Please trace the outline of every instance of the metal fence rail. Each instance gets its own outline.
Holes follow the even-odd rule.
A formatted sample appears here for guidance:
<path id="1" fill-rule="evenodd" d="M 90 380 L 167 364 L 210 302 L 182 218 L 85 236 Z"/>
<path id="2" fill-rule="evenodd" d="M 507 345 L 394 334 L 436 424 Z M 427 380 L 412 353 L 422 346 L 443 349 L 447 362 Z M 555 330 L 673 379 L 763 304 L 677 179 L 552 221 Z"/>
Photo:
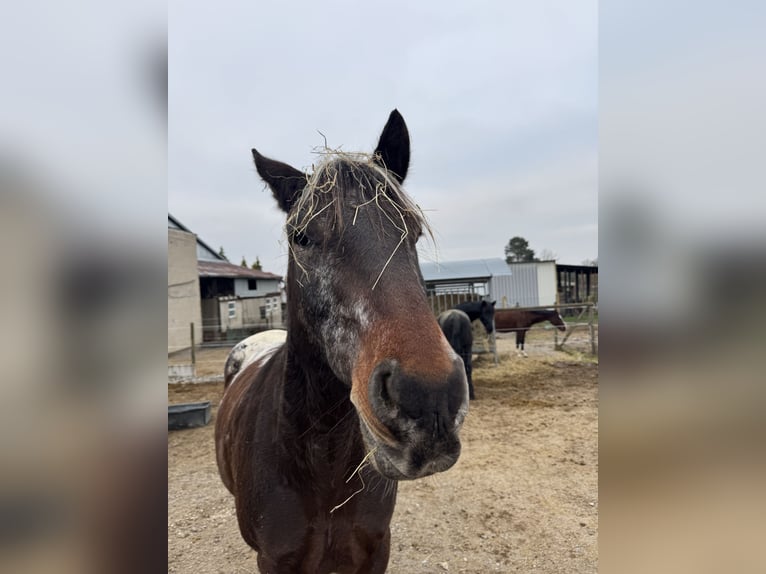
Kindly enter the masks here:
<path id="1" fill-rule="evenodd" d="M 275 328 L 285 329 L 285 325 L 270 325 L 262 322 L 244 325 L 240 328 L 232 329 L 229 336 L 218 340 L 201 342 L 194 322 L 184 327 L 170 327 L 178 332 L 184 331 L 189 334 L 190 345 L 183 345 L 167 349 L 169 357 L 176 357 L 175 361 L 168 364 L 169 378 L 173 379 L 195 377 L 198 364 L 196 353 L 198 349 L 231 347 L 241 340 L 253 334 Z M 567 329 L 563 336 L 556 328 L 549 326 L 545 329 L 553 331 L 553 349 L 561 351 L 571 344 L 573 333 L 587 331 L 590 354 L 598 355 L 598 335 L 597 306 L 592 303 L 580 303 L 549 306 L 527 307 L 513 307 L 519 310 L 545 310 L 556 309 L 565 319 Z M 480 300 L 484 298 L 480 295 L 469 293 L 441 293 L 429 295 L 429 303 L 436 317 L 442 311 L 452 308 L 463 302 Z M 473 354 L 493 354 L 495 364 L 498 364 L 496 331 L 484 337 L 484 327 L 475 330 Z M 500 333 L 513 333 L 519 329 L 503 329 Z M 177 358 L 189 352 L 188 360 L 185 355 L 181 363 Z"/>

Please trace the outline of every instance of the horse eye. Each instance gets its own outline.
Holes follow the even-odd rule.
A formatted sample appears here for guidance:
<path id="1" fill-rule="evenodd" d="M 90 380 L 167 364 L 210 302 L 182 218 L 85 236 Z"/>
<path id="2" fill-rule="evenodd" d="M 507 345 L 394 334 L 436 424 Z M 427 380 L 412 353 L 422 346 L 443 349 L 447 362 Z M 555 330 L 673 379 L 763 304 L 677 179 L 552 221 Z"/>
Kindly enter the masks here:
<path id="1" fill-rule="evenodd" d="M 293 242 L 294 243 L 302 247 L 306 247 L 312 244 L 311 240 L 304 232 L 300 231 L 295 231 L 292 238 Z"/>

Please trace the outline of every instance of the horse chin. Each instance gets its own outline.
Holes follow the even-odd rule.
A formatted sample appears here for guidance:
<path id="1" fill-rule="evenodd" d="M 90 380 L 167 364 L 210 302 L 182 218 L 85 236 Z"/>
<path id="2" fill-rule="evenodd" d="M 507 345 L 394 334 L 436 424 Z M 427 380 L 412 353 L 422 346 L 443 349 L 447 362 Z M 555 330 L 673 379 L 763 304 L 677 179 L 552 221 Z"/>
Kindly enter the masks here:
<path id="1" fill-rule="evenodd" d="M 419 479 L 448 469 L 455 464 L 459 456 L 460 450 L 459 445 L 454 454 L 441 455 L 415 468 L 408 460 L 406 449 L 396 446 L 391 446 L 376 438 L 362 418 L 360 417 L 361 432 L 367 454 L 366 459 L 370 461 L 377 472 L 387 479 L 399 481 Z"/>

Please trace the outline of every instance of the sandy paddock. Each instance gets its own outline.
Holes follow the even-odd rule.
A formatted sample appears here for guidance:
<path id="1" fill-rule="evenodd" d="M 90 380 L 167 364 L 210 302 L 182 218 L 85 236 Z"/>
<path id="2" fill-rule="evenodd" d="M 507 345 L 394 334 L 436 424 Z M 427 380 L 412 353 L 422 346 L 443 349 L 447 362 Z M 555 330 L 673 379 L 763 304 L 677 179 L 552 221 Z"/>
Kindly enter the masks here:
<path id="1" fill-rule="evenodd" d="M 474 378 L 478 399 L 472 402 L 462 433 L 463 451 L 459 462 L 447 472 L 418 481 L 402 483 L 392 524 L 392 549 L 388 572 L 396 574 L 443 572 L 477 573 L 500 572 L 591 573 L 597 571 L 598 495 L 598 367 L 595 361 L 577 350 L 590 347 L 573 335 L 570 352 L 553 351 L 549 331 L 534 328 L 527 337 L 529 358 L 518 357 L 513 350 L 513 335 L 499 335 L 500 364 L 496 367 L 488 355 L 475 359 Z M 205 427 L 168 433 L 168 570 L 173 573 L 258 573 L 255 555 L 238 533 L 233 501 L 218 477 L 214 455 L 213 422 Z M 169 403 L 211 400 L 215 417 L 223 383 L 169 384 Z M 198 375 L 221 373 L 227 350 L 217 349 L 198 353 Z"/>

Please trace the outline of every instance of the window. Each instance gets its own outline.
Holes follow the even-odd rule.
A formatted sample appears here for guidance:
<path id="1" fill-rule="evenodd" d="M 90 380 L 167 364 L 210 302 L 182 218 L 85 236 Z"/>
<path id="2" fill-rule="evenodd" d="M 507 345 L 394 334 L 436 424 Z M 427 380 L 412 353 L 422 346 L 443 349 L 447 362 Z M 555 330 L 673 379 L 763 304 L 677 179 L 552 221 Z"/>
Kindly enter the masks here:
<path id="1" fill-rule="evenodd" d="M 228 318 L 232 318 L 236 317 L 236 303 L 234 302 L 228 302 Z"/>
<path id="2" fill-rule="evenodd" d="M 257 279 L 248 279 L 248 289 L 251 290 L 257 290 Z"/>

